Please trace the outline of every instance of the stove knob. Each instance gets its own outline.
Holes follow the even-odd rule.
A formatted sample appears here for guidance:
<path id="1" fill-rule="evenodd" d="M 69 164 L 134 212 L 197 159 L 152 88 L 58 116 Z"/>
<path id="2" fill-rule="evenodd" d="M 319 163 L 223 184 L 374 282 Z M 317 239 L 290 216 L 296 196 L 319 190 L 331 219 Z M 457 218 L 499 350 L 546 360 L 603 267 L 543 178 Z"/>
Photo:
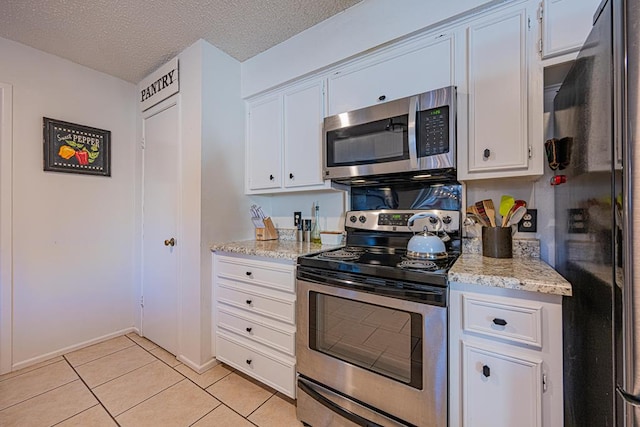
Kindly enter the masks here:
<path id="1" fill-rule="evenodd" d="M 349 220 L 353 223 L 355 223 L 357 221 L 357 217 L 355 215 L 351 215 L 353 216 L 350 216 Z"/>
<path id="2" fill-rule="evenodd" d="M 429 220 L 430 223 L 432 224 L 436 224 L 438 221 L 438 219 L 434 217 L 430 217 Z"/>
<path id="3" fill-rule="evenodd" d="M 445 224 L 450 224 L 452 220 L 453 219 L 449 216 L 446 216 L 442 218 L 442 222 Z"/>
<path id="4" fill-rule="evenodd" d="M 366 221 L 366 217 L 363 215 L 362 214 L 359 218 L 359 220 L 361 223 L 365 223 Z"/>

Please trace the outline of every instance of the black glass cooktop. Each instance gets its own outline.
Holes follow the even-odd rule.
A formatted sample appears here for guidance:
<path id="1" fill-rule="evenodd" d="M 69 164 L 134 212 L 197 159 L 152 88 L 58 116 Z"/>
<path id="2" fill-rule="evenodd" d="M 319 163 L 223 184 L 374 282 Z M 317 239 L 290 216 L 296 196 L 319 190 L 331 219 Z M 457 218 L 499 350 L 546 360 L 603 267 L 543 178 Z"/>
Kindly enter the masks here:
<path id="1" fill-rule="evenodd" d="M 335 249 L 298 258 L 298 266 L 302 268 L 306 267 L 336 271 L 340 271 L 396 280 L 404 280 L 445 286 L 447 282 L 447 273 L 458 257 L 458 252 L 449 252 L 445 258 L 439 259 L 414 259 L 407 257 L 405 249 L 378 247 L 348 246 L 347 247 Z"/>

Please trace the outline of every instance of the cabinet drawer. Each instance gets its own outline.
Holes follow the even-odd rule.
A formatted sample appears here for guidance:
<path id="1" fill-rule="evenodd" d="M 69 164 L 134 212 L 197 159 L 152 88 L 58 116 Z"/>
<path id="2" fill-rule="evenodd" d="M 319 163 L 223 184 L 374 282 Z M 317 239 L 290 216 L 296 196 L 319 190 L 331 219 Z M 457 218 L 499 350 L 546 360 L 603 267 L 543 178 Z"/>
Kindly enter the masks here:
<path id="1" fill-rule="evenodd" d="M 218 305 L 218 327 L 224 329 L 228 330 L 242 336 L 295 357 L 295 328 L 285 325 L 280 328 L 274 325 L 233 312 L 222 305 Z"/>
<path id="2" fill-rule="evenodd" d="M 219 333 L 217 335 L 217 346 L 218 352 L 216 358 L 243 372 L 248 375 L 255 378 L 292 398 L 295 398 L 295 364 L 280 359 L 240 341 L 237 341 L 226 335 Z"/>
<path id="3" fill-rule="evenodd" d="M 531 346 L 537 348 L 542 348 L 542 305 L 518 300 L 513 301 L 505 300 L 486 299 L 462 294 L 462 307 L 463 331 L 468 332 L 473 332 Z"/>
<path id="4" fill-rule="evenodd" d="M 292 295 L 290 299 L 282 299 L 257 291 L 254 287 L 246 289 L 240 289 L 235 284 L 218 279 L 216 291 L 216 300 L 235 307 L 241 308 L 249 312 L 265 316 L 295 325 L 295 299 Z"/>
<path id="5" fill-rule="evenodd" d="M 275 263 L 271 263 L 252 260 L 247 260 L 221 256 L 218 259 L 216 275 L 220 277 L 228 278 L 287 291 L 292 293 L 295 292 L 295 286 L 294 267 Z"/>

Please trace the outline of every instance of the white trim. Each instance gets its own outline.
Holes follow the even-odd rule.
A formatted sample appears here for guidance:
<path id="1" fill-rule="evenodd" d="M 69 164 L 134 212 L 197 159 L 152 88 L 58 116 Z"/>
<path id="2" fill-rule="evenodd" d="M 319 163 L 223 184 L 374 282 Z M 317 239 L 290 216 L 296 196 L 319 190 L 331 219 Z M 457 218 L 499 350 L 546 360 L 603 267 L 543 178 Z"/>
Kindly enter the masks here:
<path id="1" fill-rule="evenodd" d="M 12 303 L 13 289 L 12 254 L 13 250 L 12 243 L 12 139 L 12 86 L 6 83 L 0 83 L 0 249 L 0 374 L 10 372 L 12 368 L 12 336 L 13 328 Z"/>
<path id="2" fill-rule="evenodd" d="M 134 332 L 139 334 L 137 328 L 131 327 L 111 333 L 76 344 L 41 355 L 18 363 L 13 366 L 12 369 L 14 371 L 48 360 L 55 357 L 60 356 L 85 347 L 105 341 Z"/>
<path id="3" fill-rule="evenodd" d="M 200 374 L 217 365 L 221 363 L 220 361 L 215 358 L 213 358 L 201 365 L 199 365 L 182 355 L 177 357 L 178 360 L 199 374 Z"/>

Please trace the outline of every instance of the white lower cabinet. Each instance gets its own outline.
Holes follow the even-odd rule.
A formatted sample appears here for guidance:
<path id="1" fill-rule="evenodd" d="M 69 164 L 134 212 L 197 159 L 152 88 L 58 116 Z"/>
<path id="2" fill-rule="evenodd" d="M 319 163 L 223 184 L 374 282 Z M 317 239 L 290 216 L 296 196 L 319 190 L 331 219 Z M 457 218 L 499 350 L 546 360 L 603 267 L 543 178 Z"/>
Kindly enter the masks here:
<path id="1" fill-rule="evenodd" d="M 214 254 L 213 291 L 214 353 L 217 359 L 260 381 L 290 397 L 295 399 L 295 300 L 295 268 L 293 263 L 276 260 L 272 262 L 247 256 Z"/>
<path id="2" fill-rule="evenodd" d="M 554 427 L 563 425 L 562 342 L 562 313 L 560 296 L 458 283 L 450 284 L 450 403 L 449 414 L 450 426 L 479 427 L 509 427 L 513 426 Z"/>

